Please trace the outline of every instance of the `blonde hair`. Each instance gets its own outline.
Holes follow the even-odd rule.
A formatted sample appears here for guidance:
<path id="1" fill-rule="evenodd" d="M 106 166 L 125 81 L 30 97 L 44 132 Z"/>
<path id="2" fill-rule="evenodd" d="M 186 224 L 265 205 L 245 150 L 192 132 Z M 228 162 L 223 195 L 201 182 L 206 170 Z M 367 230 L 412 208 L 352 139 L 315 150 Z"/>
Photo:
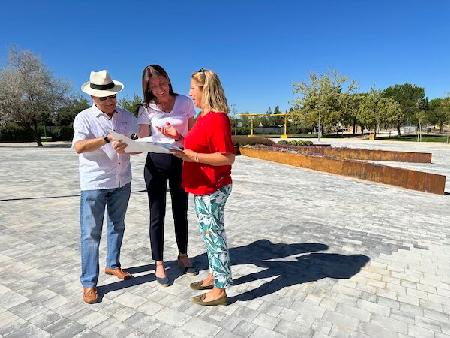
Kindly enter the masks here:
<path id="1" fill-rule="evenodd" d="M 227 102 L 221 82 L 217 74 L 210 70 L 205 69 L 201 68 L 200 70 L 193 73 L 192 78 L 198 85 L 202 87 L 203 95 L 202 103 L 203 105 L 203 110 L 212 110 L 221 112 L 228 113 L 228 107 Z"/>

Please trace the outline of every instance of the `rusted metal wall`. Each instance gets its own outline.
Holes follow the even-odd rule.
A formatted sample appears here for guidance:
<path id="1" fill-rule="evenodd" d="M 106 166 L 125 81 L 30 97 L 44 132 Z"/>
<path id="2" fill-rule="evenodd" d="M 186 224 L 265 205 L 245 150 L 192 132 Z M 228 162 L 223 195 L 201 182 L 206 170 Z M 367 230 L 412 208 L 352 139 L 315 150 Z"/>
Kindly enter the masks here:
<path id="1" fill-rule="evenodd" d="M 351 159 L 375 161 L 394 161 L 420 163 L 431 163 L 432 153 L 416 152 L 404 152 L 380 150 L 364 149 L 342 148 L 307 146 L 296 147 L 282 146 L 281 147 L 291 148 L 300 153 L 314 155 L 323 155 L 335 158 L 344 159 Z"/>
<path id="2" fill-rule="evenodd" d="M 421 191 L 444 195 L 446 176 L 399 168 L 359 161 L 301 154 L 254 149 L 247 147 L 240 147 L 241 154 L 247 156 L 310 169 L 377 182 L 406 188 Z"/>

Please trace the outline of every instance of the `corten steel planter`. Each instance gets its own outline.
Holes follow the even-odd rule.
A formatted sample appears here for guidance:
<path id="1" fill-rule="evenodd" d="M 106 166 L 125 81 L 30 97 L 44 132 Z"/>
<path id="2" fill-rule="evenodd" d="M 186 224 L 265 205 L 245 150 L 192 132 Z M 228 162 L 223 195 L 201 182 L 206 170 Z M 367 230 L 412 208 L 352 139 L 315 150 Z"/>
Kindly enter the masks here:
<path id="1" fill-rule="evenodd" d="M 420 163 L 431 163 L 432 153 L 416 152 L 404 152 L 380 150 L 344 148 L 321 147 L 313 146 L 306 146 L 294 147 L 281 145 L 280 147 L 291 149 L 295 149 L 297 152 L 309 155 L 323 155 L 340 159 L 352 159 L 372 161 L 394 161 Z"/>
<path id="2" fill-rule="evenodd" d="M 446 176 L 417 171 L 401 168 L 389 167 L 389 166 L 360 161 L 342 159 L 313 155 L 308 155 L 297 153 L 277 151 L 247 147 L 240 147 L 241 154 L 247 156 L 310 169 L 377 182 L 406 188 L 415 190 L 443 195 L 446 181 Z"/>

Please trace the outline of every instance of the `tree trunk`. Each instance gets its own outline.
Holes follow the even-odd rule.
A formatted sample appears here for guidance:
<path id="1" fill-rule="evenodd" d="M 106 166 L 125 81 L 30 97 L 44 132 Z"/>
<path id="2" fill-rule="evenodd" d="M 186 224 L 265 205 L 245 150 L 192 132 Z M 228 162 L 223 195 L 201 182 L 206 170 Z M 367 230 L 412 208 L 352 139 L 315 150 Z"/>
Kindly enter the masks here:
<path id="1" fill-rule="evenodd" d="M 398 137 L 402 136 L 401 135 L 400 127 L 400 123 L 397 124 Z"/>
<path id="2" fill-rule="evenodd" d="M 357 134 L 356 133 L 356 119 L 354 119 L 353 122 L 353 135 Z"/>
<path id="3" fill-rule="evenodd" d="M 440 122 L 439 125 L 439 133 L 442 134 L 443 132 L 443 128 L 444 122 Z"/>
<path id="4" fill-rule="evenodd" d="M 32 128 L 34 132 L 35 141 L 36 141 L 38 146 L 41 147 L 43 146 L 40 133 L 39 132 L 38 128 L 38 124 L 36 120 L 33 120 L 32 124 Z"/>

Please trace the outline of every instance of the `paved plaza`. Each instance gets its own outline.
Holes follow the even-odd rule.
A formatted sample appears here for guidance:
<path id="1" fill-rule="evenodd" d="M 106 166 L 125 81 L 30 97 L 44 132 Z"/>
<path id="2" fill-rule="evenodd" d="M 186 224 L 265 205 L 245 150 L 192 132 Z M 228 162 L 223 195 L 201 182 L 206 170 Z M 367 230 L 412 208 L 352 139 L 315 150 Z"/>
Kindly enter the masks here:
<path id="1" fill-rule="evenodd" d="M 132 163 L 134 176 L 121 262 L 136 277 L 126 282 L 101 273 L 99 281 L 100 302 L 93 305 L 83 304 L 80 281 L 78 156 L 65 144 L 50 144 L 40 150 L 33 144 L 0 144 L 0 337 L 188 337 L 192 336 L 223 337 L 428 337 L 450 337 L 450 194 L 442 196 L 302 169 L 241 156 L 237 157 L 233 170 L 234 187 L 226 208 L 226 232 L 229 240 L 234 286 L 229 289 L 230 305 L 225 307 L 202 307 L 191 302 L 191 297 L 197 294 L 188 285 L 199 277 L 180 276 L 176 266 L 176 250 L 170 201 L 167 207 L 165 245 L 171 285 L 162 289 L 154 279 L 148 236 L 148 206 L 143 177 L 144 155 L 133 156 Z M 351 140 L 323 140 L 324 144 L 393 150 L 433 152 L 433 164 L 385 163 L 445 175 L 450 180 L 450 145 Z M 189 216 L 190 230 L 189 253 L 202 270 L 200 276 L 206 276 L 207 262 L 190 198 Z M 104 265 L 106 238 L 102 238 L 100 267 Z M 445 191 L 450 192 L 450 181 Z"/>

